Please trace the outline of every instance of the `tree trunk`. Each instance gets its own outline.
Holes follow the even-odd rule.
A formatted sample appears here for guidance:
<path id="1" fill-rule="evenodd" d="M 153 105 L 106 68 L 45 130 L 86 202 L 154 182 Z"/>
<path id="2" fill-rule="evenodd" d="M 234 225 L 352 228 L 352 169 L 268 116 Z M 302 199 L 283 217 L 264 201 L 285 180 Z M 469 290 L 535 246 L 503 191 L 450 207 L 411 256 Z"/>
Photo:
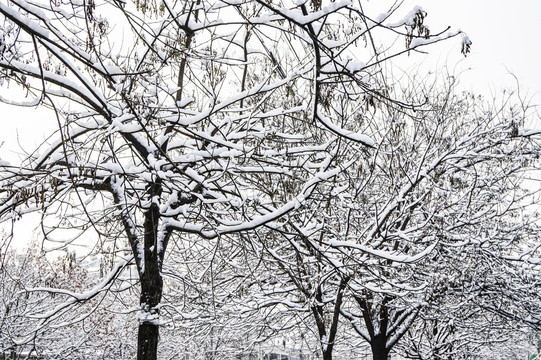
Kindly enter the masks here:
<path id="1" fill-rule="evenodd" d="M 373 360 L 388 360 L 389 358 L 389 349 L 387 349 L 385 336 L 378 336 L 371 342 L 372 356 Z"/>
<path id="2" fill-rule="evenodd" d="M 142 267 L 140 276 L 141 292 L 140 301 L 141 309 L 138 315 L 139 322 L 138 337 L 138 351 L 137 360 L 156 360 L 159 337 L 159 310 L 158 306 L 161 300 L 163 289 L 163 280 L 161 274 L 161 266 L 157 251 L 158 245 L 157 232 L 157 226 L 159 219 L 159 210 L 157 204 L 152 204 L 149 210 L 145 213 L 144 256 L 144 262 Z M 150 190 L 152 195 L 160 193 L 161 189 L 156 183 Z"/>
<path id="3" fill-rule="evenodd" d="M 161 299 L 163 288 L 163 282 L 159 271 L 151 271 L 155 268 L 157 270 L 158 266 L 150 266 L 148 261 L 145 273 L 141 279 L 141 296 L 140 300 L 141 308 L 138 318 L 139 319 L 138 340 L 138 351 L 137 360 L 157 360 L 157 349 L 159 337 L 159 310 L 157 307 Z"/>
<path id="4" fill-rule="evenodd" d="M 323 352 L 323 360 L 332 360 L 333 356 L 332 355 L 332 350 L 330 351 L 328 350 Z"/>
<path id="5" fill-rule="evenodd" d="M 142 288 L 140 301 L 141 305 L 141 309 L 139 314 L 138 345 L 138 351 L 137 360 L 157 360 L 157 349 L 159 338 L 159 310 L 157 307 L 161 299 L 163 287 L 163 282 L 158 271 L 154 276 L 145 274 L 141 280 L 141 288 Z M 152 273 L 148 268 L 145 270 Z"/>
<path id="6" fill-rule="evenodd" d="M 137 360 L 157 360 L 157 350 L 159 335 L 159 327 L 157 324 L 149 323 L 140 323 L 138 331 L 138 349 Z"/>
<path id="7" fill-rule="evenodd" d="M 372 354 L 373 354 L 372 359 L 375 360 L 389 360 L 388 352 L 386 351 L 374 351 L 373 349 Z"/>

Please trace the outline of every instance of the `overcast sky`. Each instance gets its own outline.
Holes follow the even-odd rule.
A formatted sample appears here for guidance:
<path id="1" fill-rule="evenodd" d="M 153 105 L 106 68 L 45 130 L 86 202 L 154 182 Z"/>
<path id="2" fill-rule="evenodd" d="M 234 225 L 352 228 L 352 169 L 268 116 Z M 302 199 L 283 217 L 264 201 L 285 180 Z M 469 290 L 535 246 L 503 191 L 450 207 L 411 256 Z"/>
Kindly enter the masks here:
<path id="1" fill-rule="evenodd" d="M 521 85 L 531 95 L 536 97 L 537 103 L 541 103 L 541 0 L 455 0 L 451 1 L 437 0 L 404 0 L 404 10 L 420 5 L 429 14 L 425 20 L 434 33 L 449 25 L 454 29 L 460 29 L 467 33 L 473 43 L 470 54 L 459 65 L 473 69 L 463 74 L 461 81 L 466 86 L 478 91 L 498 91 L 505 87 L 515 86 L 515 80 L 509 74 L 509 70 L 517 77 Z M 443 63 L 447 57 L 450 63 L 460 60 L 458 39 L 450 44 L 445 44 L 439 47 L 437 52 L 430 55 L 439 57 Z"/>

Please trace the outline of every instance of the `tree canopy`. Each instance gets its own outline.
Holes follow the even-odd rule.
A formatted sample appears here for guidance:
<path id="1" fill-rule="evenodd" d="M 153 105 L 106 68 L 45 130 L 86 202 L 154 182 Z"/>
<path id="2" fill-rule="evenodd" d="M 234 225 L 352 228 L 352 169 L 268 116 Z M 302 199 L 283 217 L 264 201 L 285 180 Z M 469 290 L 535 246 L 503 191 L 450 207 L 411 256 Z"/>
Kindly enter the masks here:
<path id="1" fill-rule="evenodd" d="M 339 332 L 356 333 L 371 346 L 375 358 L 385 358 L 424 310 L 440 299 L 439 285 L 456 283 L 438 276 L 440 269 L 460 261 L 466 264 L 478 258 L 460 259 L 457 252 L 470 245 L 498 259 L 536 264 L 538 255 L 533 234 L 535 223 L 525 206 L 536 201 L 536 193 L 522 186 L 537 158 L 536 133 L 522 129 L 528 108 L 505 103 L 486 110 L 474 95 L 456 95 L 454 85 L 392 77 L 391 61 L 452 37 L 461 38 L 461 51 L 466 55 L 472 42 L 460 31 L 433 33 L 425 24 L 426 11 L 419 7 L 404 12 L 396 2 L 380 15 L 366 13 L 364 1 L 271 2 L 267 1 L 42 1 L 1 0 L 0 81 L 6 86 L 23 88 L 27 96 L 1 97 L 2 102 L 51 109 L 59 129 L 18 164 L 0 163 L 0 219 L 9 222 L 31 213 L 39 213 L 42 239 L 60 250 L 86 243 L 86 255 L 108 263 L 97 282 L 81 292 L 48 285 L 33 289 L 61 297 L 54 309 L 44 309 L 38 328 L 82 321 L 74 310 L 71 319 L 63 319 L 81 302 L 94 301 L 114 288 L 126 290 L 139 283 L 137 359 L 157 359 L 160 327 L 182 322 L 196 324 L 210 339 L 221 330 L 225 336 L 235 334 L 236 340 L 259 333 L 245 342 L 255 344 L 307 320 L 317 340 L 317 352 L 329 360 Z M 16 341 L 23 344 L 38 336 L 36 331 Z M 227 333 L 226 321 L 245 331 Z M 234 314 L 252 314 L 250 318 L 234 323 Z M 495 310 L 494 304 L 482 302 L 484 310 Z"/>

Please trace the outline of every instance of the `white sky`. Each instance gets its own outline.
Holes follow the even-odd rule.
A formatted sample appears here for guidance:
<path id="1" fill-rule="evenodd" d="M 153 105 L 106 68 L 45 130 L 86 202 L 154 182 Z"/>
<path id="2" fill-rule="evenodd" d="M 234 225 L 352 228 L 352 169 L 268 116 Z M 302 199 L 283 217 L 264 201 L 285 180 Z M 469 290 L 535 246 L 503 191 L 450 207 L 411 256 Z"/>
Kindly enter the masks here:
<path id="1" fill-rule="evenodd" d="M 407 9 L 419 4 L 429 14 L 425 20 L 433 33 L 449 25 L 454 29 L 461 29 L 468 35 L 473 43 L 470 54 L 462 60 L 460 66 L 472 69 L 463 74 L 461 81 L 463 85 L 478 92 L 497 92 L 506 87 L 516 88 L 516 81 L 508 72 L 513 73 L 518 79 L 523 90 L 536 97 L 537 103 L 541 104 L 541 0 L 445 0 L 405 0 L 403 7 Z M 437 53 L 430 49 L 431 57 L 438 57 L 442 63 L 448 59 L 448 64 L 453 64 L 461 58 L 459 41 L 452 40 L 452 43 L 441 44 Z"/>

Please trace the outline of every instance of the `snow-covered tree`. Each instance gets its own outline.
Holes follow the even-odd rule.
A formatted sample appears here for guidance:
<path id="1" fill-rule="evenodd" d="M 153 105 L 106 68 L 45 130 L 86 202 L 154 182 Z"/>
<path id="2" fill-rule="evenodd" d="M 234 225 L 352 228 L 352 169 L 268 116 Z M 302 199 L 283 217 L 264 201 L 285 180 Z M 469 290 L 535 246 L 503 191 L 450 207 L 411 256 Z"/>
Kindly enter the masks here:
<path id="1" fill-rule="evenodd" d="M 77 262 L 73 253 L 66 253 L 51 260 L 53 253 L 46 257 L 36 243 L 32 243 L 26 250 L 9 250 L 3 254 L 0 274 L 2 299 L 0 305 L 0 354 L 10 359 L 24 359 L 34 356 L 44 359 L 68 359 L 77 360 L 91 357 L 112 359 L 133 358 L 136 350 L 133 328 L 130 323 L 130 315 L 135 307 L 129 301 L 129 294 L 125 294 L 126 288 L 110 288 L 100 293 L 74 310 L 58 304 L 71 301 L 71 293 L 81 292 L 99 282 L 99 271 L 90 271 Z"/>
<path id="2" fill-rule="evenodd" d="M 455 259 L 437 269 L 440 276 L 434 277 L 437 281 L 426 305 L 421 310 L 417 320 L 408 330 L 402 342 L 397 345 L 397 352 L 410 359 L 470 359 L 473 354 L 481 358 L 490 357 L 505 359 L 525 358 L 533 343 L 530 335 L 538 331 L 541 322 L 539 316 L 539 295 L 535 289 L 538 288 L 539 269 L 520 262 L 508 262 L 484 249 L 470 243 L 459 246 Z"/>
<path id="3" fill-rule="evenodd" d="M 111 271 L 92 289 L 82 292 L 62 292 L 68 298 L 55 309 L 64 311 L 109 289 L 125 270 L 135 266 L 140 288 L 138 359 L 156 359 L 164 283 L 164 265 L 170 245 L 218 240 L 274 222 L 302 208 L 321 184 L 353 170 L 354 162 L 343 157 L 344 149 L 359 153 L 378 146 L 366 132 L 382 132 L 364 125 L 368 107 L 377 105 L 377 101 L 392 102 L 388 88 L 372 80 L 382 74 L 382 65 L 390 59 L 459 34 L 451 33 L 432 34 L 423 24 L 426 13 L 418 6 L 400 20 L 396 4 L 379 16 L 365 13 L 363 2 L 339 1 L 284 2 L 252 1 L 128 1 L 118 0 L 46 1 L 1 0 L 0 81 L 14 90 L 1 98 L 5 103 L 51 109 L 59 128 L 45 143 L 17 164 L 1 162 L 0 218 L 12 222 L 28 213 L 40 213 L 43 238 L 57 248 L 83 244 L 99 254 L 106 248 L 115 256 Z M 379 43 L 379 37 L 393 45 L 397 37 L 403 39 L 398 48 Z M 470 43 L 464 36 L 462 50 L 467 53 Z M 336 249 L 349 248 L 349 243 L 334 243 Z M 44 318 L 51 322 L 59 316 L 47 313 Z"/>
<path id="4" fill-rule="evenodd" d="M 535 211 L 538 189 L 529 187 L 525 181 L 537 167 L 538 146 L 522 128 L 528 109 L 509 101 L 488 107 L 484 101 L 469 94 L 457 95 L 451 86 L 445 91 L 438 91 L 433 87 L 414 87 L 418 95 L 427 97 L 427 106 L 410 115 L 395 110 L 385 115 L 392 123 L 380 140 L 376 139 L 378 152 L 366 163 L 359 165 L 361 176 L 352 176 L 348 186 L 354 191 L 342 193 L 342 207 L 348 210 L 338 215 L 348 220 L 338 228 L 330 226 L 324 227 L 323 245 L 337 249 L 341 264 L 353 274 L 348 283 L 352 300 L 342 311 L 360 336 L 371 344 L 374 359 L 386 359 L 388 354 L 415 321 L 424 306 L 438 304 L 438 296 L 444 297 L 455 291 L 464 291 L 464 284 L 456 278 L 467 273 L 470 266 L 486 261 L 500 275 L 506 274 L 509 267 L 501 263 L 524 248 L 535 249 Z M 504 281 L 487 297 L 494 298 L 514 291 L 514 284 Z M 491 283 L 492 279 L 485 273 L 475 278 L 477 287 Z M 469 292 L 468 296 L 479 296 L 474 292 Z M 463 252 L 463 245 L 472 250 Z M 330 224 L 340 222 L 338 217 Z"/>
<path id="5" fill-rule="evenodd" d="M 512 318 L 516 326 L 541 324 L 534 310 L 537 299 L 535 282 L 522 281 L 511 269 L 522 264 L 539 264 L 536 217 L 539 188 L 530 186 L 529 180 L 538 167 L 539 147 L 534 132 L 523 129 L 530 109 L 510 94 L 501 103 L 491 104 L 469 93 L 456 94 L 453 77 L 447 83 L 410 80 L 396 83 L 394 99 L 402 97 L 421 105 L 410 111 L 394 106 L 382 106 L 361 114 L 355 123 L 368 128 L 375 142 L 375 151 L 354 151 L 344 146 L 338 156 L 354 165 L 319 187 L 302 210 L 291 216 L 263 240 L 270 258 L 282 269 L 283 276 L 267 286 L 276 302 L 305 318 L 309 317 L 325 359 L 331 359 L 333 348 L 351 339 L 339 321 L 343 321 L 364 341 L 370 344 L 374 359 L 385 359 L 409 329 L 418 328 L 418 322 L 427 321 L 426 310 L 437 307 L 460 315 L 462 305 L 473 309 L 478 321 L 484 313 L 498 324 Z M 500 341 L 495 332 L 488 332 L 483 344 Z M 458 294 L 465 302 L 449 305 L 449 298 Z M 333 110 L 338 114 L 343 109 L 335 99 Z M 534 265 L 529 274 L 539 274 Z M 472 321 L 466 314 L 460 321 Z M 264 305 L 270 299 L 260 299 Z"/>

